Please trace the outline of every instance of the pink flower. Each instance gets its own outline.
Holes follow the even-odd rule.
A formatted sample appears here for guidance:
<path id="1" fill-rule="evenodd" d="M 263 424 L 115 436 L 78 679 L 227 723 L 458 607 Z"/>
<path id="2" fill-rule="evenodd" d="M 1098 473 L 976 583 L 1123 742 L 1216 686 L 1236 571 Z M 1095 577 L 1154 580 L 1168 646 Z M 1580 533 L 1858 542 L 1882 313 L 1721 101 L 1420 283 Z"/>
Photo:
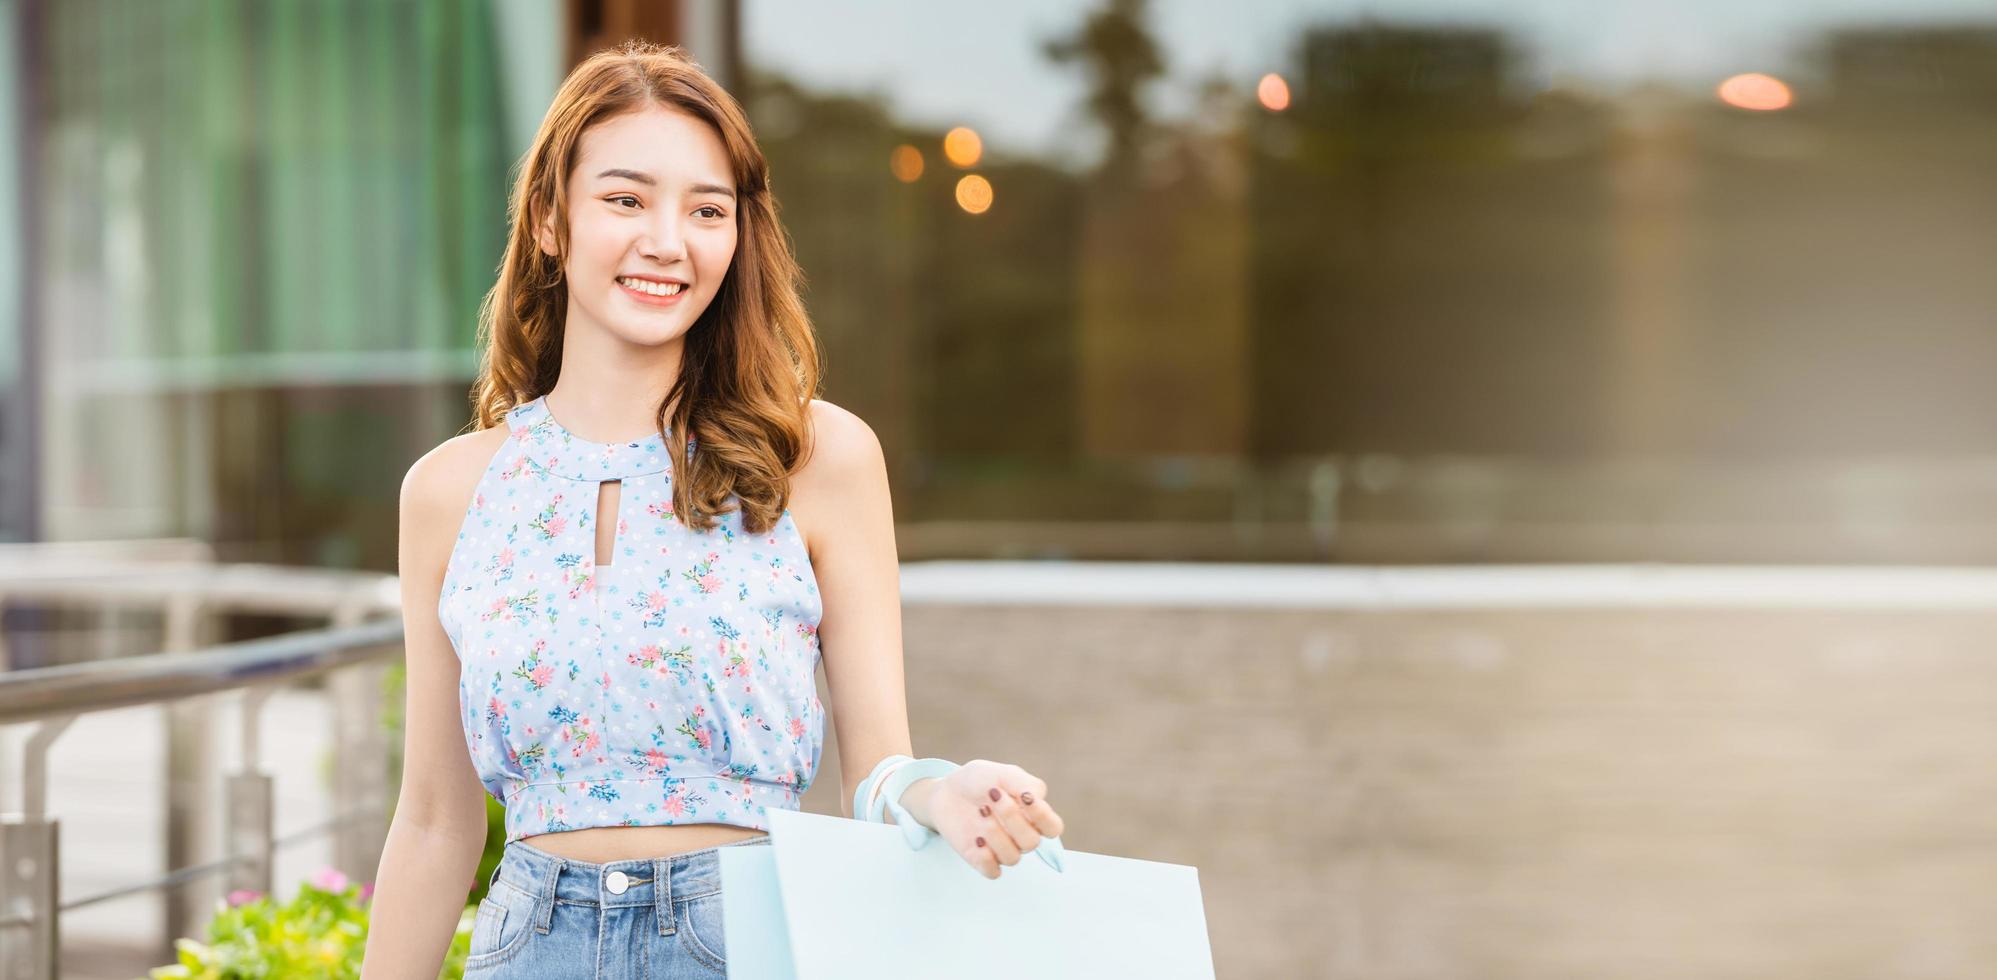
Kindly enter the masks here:
<path id="1" fill-rule="evenodd" d="M 647 751 L 644 756 L 647 766 L 654 769 L 663 769 L 667 764 L 667 755 L 655 747 Z"/>
<path id="2" fill-rule="evenodd" d="M 705 729 L 697 729 L 694 734 L 694 738 L 699 746 L 704 749 L 711 747 L 711 734 Z"/>
<path id="3" fill-rule="evenodd" d="M 801 718 L 791 718 L 789 725 L 790 732 L 794 738 L 802 738 L 805 734 L 805 725 Z"/>
<path id="4" fill-rule="evenodd" d="M 700 588 L 703 593 L 712 593 L 718 591 L 721 585 L 720 576 L 711 573 L 701 577 L 698 582 Z"/>
<path id="5" fill-rule="evenodd" d="M 358 896 L 361 901 L 366 901 L 370 900 L 375 888 L 374 883 L 372 881 L 362 884 Z"/>
<path id="6" fill-rule="evenodd" d="M 349 885 L 349 878 L 340 870 L 331 866 L 325 866 L 311 878 L 311 884 L 325 891 L 336 892 L 344 891 Z"/>
<path id="7" fill-rule="evenodd" d="M 657 612 L 663 610 L 667 604 L 669 598 L 662 592 L 647 594 L 647 612 Z"/>
<path id="8" fill-rule="evenodd" d="M 232 907 L 238 906 L 262 898 L 262 893 L 253 890 L 239 889 L 228 892 L 226 899 L 227 904 Z"/>
<path id="9" fill-rule="evenodd" d="M 552 536 L 561 534 L 566 526 L 566 518 L 557 517 L 546 522 L 547 533 Z"/>
<path id="10" fill-rule="evenodd" d="M 662 808 L 669 816 L 680 816 L 684 811 L 684 801 L 676 794 L 666 798 L 662 804 Z"/>
<path id="11" fill-rule="evenodd" d="M 551 665 L 543 665 L 534 669 L 531 673 L 532 682 L 537 689 L 546 686 L 552 678 L 553 669 Z"/>

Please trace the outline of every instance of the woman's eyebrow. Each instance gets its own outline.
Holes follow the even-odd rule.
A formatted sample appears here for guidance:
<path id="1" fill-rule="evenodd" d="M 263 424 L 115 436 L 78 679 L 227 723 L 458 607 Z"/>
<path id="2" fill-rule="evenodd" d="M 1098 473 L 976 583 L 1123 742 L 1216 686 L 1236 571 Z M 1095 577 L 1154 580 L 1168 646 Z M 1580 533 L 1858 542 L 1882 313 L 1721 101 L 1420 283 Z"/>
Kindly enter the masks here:
<path id="1" fill-rule="evenodd" d="M 599 173 L 596 179 L 621 178 L 656 187 L 659 182 L 649 174 L 626 169 L 612 168 Z M 694 183 L 688 189 L 694 193 L 716 193 L 735 198 L 735 193 L 730 187 L 709 183 Z"/>

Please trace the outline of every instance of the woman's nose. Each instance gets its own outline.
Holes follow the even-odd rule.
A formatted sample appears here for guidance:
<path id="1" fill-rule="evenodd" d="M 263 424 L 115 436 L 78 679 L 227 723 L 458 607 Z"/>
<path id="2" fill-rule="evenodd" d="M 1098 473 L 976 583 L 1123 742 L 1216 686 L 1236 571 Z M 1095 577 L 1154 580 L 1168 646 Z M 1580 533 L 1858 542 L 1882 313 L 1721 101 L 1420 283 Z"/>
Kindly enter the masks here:
<path id="1" fill-rule="evenodd" d="M 639 241 L 638 246 L 642 253 L 657 259 L 668 261 L 681 257 L 685 247 L 684 237 L 681 233 L 676 220 L 671 217 L 666 217 L 655 223 L 645 236 Z"/>

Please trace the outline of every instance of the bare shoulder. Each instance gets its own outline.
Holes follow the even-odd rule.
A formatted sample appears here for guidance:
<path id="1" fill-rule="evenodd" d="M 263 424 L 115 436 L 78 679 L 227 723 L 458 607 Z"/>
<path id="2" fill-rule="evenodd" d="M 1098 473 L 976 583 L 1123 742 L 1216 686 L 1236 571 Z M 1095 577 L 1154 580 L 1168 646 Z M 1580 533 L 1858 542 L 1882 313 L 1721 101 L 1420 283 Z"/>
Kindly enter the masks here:
<path id="1" fill-rule="evenodd" d="M 483 474 L 510 433 L 503 425 L 455 436 L 435 447 L 414 462 L 406 474 L 401 487 L 401 517 L 404 542 L 417 546 L 413 553 L 440 562 L 447 554 Z M 405 559 L 411 556 L 411 550 L 404 550 Z"/>
<path id="2" fill-rule="evenodd" d="M 810 404 L 811 450 L 799 474 L 810 472 L 822 480 L 825 474 L 851 473 L 854 469 L 870 468 L 883 454 L 878 437 L 866 422 L 853 412 L 822 399 L 813 399 Z"/>
<path id="3" fill-rule="evenodd" d="M 810 401 L 810 432 L 808 456 L 791 478 L 791 509 L 809 543 L 817 543 L 824 535 L 810 533 L 810 529 L 824 530 L 833 514 L 851 514 L 872 495 L 886 494 L 886 470 L 882 444 L 871 427 L 855 413 L 820 398 Z"/>

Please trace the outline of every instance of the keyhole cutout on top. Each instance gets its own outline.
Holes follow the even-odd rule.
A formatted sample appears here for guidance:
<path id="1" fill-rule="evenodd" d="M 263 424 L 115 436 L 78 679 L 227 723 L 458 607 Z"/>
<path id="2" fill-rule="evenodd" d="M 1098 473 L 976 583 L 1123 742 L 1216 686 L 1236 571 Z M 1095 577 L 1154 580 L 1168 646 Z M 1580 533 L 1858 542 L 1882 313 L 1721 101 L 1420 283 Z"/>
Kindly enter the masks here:
<path id="1" fill-rule="evenodd" d="M 621 496 L 621 481 L 612 480 L 599 483 L 595 545 L 595 565 L 603 568 L 612 564 L 616 542 L 619 503 Z"/>

